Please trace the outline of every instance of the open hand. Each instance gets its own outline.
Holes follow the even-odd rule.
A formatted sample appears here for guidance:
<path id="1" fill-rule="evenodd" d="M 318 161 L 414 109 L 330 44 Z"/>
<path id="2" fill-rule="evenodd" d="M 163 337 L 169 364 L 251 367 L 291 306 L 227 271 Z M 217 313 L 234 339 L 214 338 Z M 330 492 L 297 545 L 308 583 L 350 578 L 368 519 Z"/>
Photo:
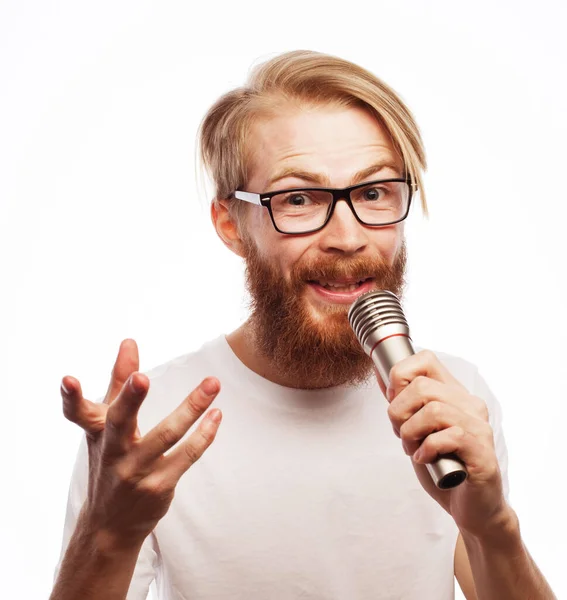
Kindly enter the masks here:
<path id="1" fill-rule="evenodd" d="M 84 399 L 79 381 L 69 375 L 63 378 L 61 388 L 64 417 L 80 426 L 86 433 L 89 457 L 88 495 L 82 512 L 83 520 L 103 544 L 124 546 L 141 543 L 166 513 L 173 499 L 175 487 L 181 476 L 198 460 L 214 439 L 222 417 L 219 409 L 210 410 L 187 439 L 165 455 L 184 435 L 210 405 L 220 390 L 218 379 L 207 378 L 185 398 L 177 408 L 142 438 L 137 425 L 138 411 L 149 390 L 149 378 L 138 371 L 139 363 L 137 344 L 132 340 L 123 340 L 112 373 L 108 390 L 102 404 Z"/>

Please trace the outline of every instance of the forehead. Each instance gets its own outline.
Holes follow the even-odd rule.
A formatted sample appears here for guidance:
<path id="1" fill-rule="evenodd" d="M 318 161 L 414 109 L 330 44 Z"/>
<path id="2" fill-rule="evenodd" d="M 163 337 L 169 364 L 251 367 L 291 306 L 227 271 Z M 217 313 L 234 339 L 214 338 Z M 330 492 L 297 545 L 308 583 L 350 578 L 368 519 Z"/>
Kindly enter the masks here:
<path id="1" fill-rule="evenodd" d="M 249 172 L 247 186 L 250 191 L 267 191 L 289 184 L 314 183 L 336 187 L 348 186 L 356 175 L 374 165 L 377 169 L 381 166 L 380 175 L 396 176 L 402 174 L 403 163 L 395 149 L 388 132 L 374 116 L 359 107 L 341 108 L 325 106 L 307 107 L 294 106 L 281 110 L 276 114 L 260 119 L 252 125 L 248 136 Z"/>

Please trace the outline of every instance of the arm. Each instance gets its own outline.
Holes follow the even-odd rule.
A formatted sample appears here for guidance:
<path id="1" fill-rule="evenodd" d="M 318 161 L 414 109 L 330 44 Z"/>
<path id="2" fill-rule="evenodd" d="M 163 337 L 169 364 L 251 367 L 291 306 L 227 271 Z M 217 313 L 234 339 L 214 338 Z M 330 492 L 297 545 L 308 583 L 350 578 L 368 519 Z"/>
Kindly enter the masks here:
<path id="1" fill-rule="evenodd" d="M 93 403 L 83 397 L 80 384 L 75 378 L 65 377 L 61 389 L 65 417 L 84 428 L 88 454 L 86 480 L 86 499 L 79 500 L 70 493 L 71 516 L 79 512 L 78 516 L 67 521 L 65 537 L 69 540 L 50 600 L 108 600 L 124 600 L 127 594 L 146 598 L 145 589 L 130 590 L 133 573 L 138 564 L 143 567 L 152 549 L 146 548 L 146 560 L 138 560 L 142 547 L 151 540 L 153 531 L 170 506 L 178 480 L 203 453 L 214 439 L 221 419 L 220 410 L 209 411 L 187 439 L 174 448 L 210 405 L 219 391 L 219 383 L 213 378 L 207 378 L 168 416 L 142 438 L 137 425 L 138 410 L 149 390 L 149 379 L 137 371 L 139 362 L 136 343 L 126 341 L 121 346 L 113 371 L 108 392 L 102 403 Z"/>
<path id="2" fill-rule="evenodd" d="M 478 600 L 492 600 L 529 598 L 531 600 L 558 600 L 530 555 L 522 540 L 517 516 L 511 508 L 499 527 L 494 528 L 490 535 L 479 537 L 462 532 L 462 537 L 468 554 Z"/>
<path id="3" fill-rule="evenodd" d="M 461 534 L 459 534 L 456 544 L 454 559 L 454 573 L 463 594 L 466 600 L 478 600 L 471 568 L 465 545 Z"/>
<path id="4" fill-rule="evenodd" d="M 79 597 L 83 600 L 125 600 L 130 584 L 138 556 L 141 548 L 141 544 L 134 544 L 130 546 L 116 547 L 104 542 L 100 537 L 91 532 L 82 514 L 70 541 L 59 571 L 59 575 L 49 600 L 75 600 Z"/>
<path id="5" fill-rule="evenodd" d="M 481 397 L 472 395 L 439 361 L 432 352 L 423 351 L 394 365 L 390 373 L 390 383 L 385 395 L 391 403 L 388 412 L 396 433 L 401 439 L 406 453 L 411 456 L 416 473 L 425 490 L 451 515 L 460 531 L 470 564 L 472 578 L 466 576 L 466 570 L 457 564 L 468 600 L 525 600 L 552 600 L 556 598 L 526 549 L 521 538 L 517 516 L 506 500 L 507 486 L 499 465 L 499 457 L 504 456 L 502 443 L 499 449 L 495 448 L 495 436 L 490 420 L 490 409 Z M 423 466 L 446 454 L 456 454 L 467 467 L 468 477 L 464 483 L 449 490 L 438 490 Z"/>

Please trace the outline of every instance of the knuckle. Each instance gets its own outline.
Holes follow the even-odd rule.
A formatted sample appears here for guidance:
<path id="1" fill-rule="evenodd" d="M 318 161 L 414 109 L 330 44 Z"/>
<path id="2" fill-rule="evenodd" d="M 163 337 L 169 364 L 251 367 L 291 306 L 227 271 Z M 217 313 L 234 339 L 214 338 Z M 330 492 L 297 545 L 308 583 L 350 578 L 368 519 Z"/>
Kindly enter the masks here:
<path id="1" fill-rule="evenodd" d="M 136 478 L 135 474 L 131 466 L 124 462 L 121 462 L 113 465 L 113 469 L 114 475 L 120 485 L 125 486 L 131 486 L 135 482 Z"/>
<path id="2" fill-rule="evenodd" d="M 465 438 L 466 434 L 465 430 L 461 427 L 459 426 L 455 426 L 451 428 L 452 430 L 452 434 L 455 439 L 459 441 L 461 441 Z"/>
<path id="3" fill-rule="evenodd" d="M 163 426 L 158 430 L 157 435 L 158 439 L 164 447 L 169 448 L 175 444 L 179 439 L 175 431 L 171 427 L 167 426 Z"/>
<path id="4" fill-rule="evenodd" d="M 174 486 L 166 479 L 162 477 L 146 477 L 139 482 L 136 488 L 137 493 L 141 496 L 147 498 L 164 500 L 172 498 L 174 490 Z"/>
<path id="5" fill-rule="evenodd" d="M 427 362 L 432 362 L 437 361 L 437 357 L 435 353 L 431 350 L 429 349 L 425 349 L 422 351 L 422 355 Z"/>
<path id="6" fill-rule="evenodd" d="M 419 375 L 414 379 L 413 384 L 417 392 L 421 394 L 426 393 L 430 388 L 430 380 L 426 377 L 422 375 Z"/>
<path id="7" fill-rule="evenodd" d="M 391 369 L 389 374 L 390 384 L 399 380 L 401 375 L 401 370 L 400 363 L 396 363 Z"/>
<path id="8" fill-rule="evenodd" d="M 488 469 L 488 476 L 490 480 L 497 481 L 501 481 L 501 471 L 497 462 L 493 462 L 492 466 L 493 467 Z"/>
<path id="9" fill-rule="evenodd" d="M 119 483 L 126 483 L 130 480 L 131 476 L 130 471 L 123 465 L 119 464 L 114 466 L 114 474 Z"/>
<path id="10" fill-rule="evenodd" d="M 402 425 L 403 427 L 404 420 L 400 414 L 394 409 L 395 410 L 389 411 L 388 415 L 391 423 L 395 430 L 396 429 L 401 430 Z"/>
<path id="11" fill-rule="evenodd" d="M 398 417 L 396 408 L 393 404 L 389 404 L 387 408 L 387 412 L 388 416 L 392 421 L 396 421 Z"/>
<path id="12" fill-rule="evenodd" d="M 431 363 L 438 362 L 438 358 L 436 354 L 432 350 L 428 349 L 425 349 L 415 354 L 420 358 L 420 363 L 430 365 Z"/>
<path id="13" fill-rule="evenodd" d="M 198 433 L 203 440 L 204 445 L 207 446 L 214 440 L 216 433 L 217 432 L 208 427 L 202 427 L 202 426 L 197 429 Z"/>
<path id="14" fill-rule="evenodd" d="M 416 444 L 416 450 L 418 449 L 425 454 L 428 454 L 435 453 L 435 449 L 432 447 L 430 438 L 426 437 L 420 444 Z"/>
<path id="15" fill-rule="evenodd" d="M 425 409 L 429 417 L 438 418 L 442 414 L 443 410 L 443 403 L 436 400 L 431 400 L 433 401 L 428 402 Z"/>
<path id="16" fill-rule="evenodd" d="M 188 396 L 185 405 L 189 412 L 192 417 L 195 418 L 203 412 L 207 406 L 207 404 L 203 395 L 199 389 L 196 389 Z"/>
<path id="17" fill-rule="evenodd" d="M 200 458 L 201 454 L 198 450 L 199 449 L 195 448 L 193 444 L 189 443 L 187 443 L 184 447 L 184 451 L 189 460 L 191 464 L 193 464 Z"/>
<path id="18" fill-rule="evenodd" d="M 490 443 L 490 444 L 493 448 L 495 443 L 494 438 L 494 431 L 492 427 L 489 423 L 484 423 L 483 426 L 482 433 Z"/>
<path id="19" fill-rule="evenodd" d="M 486 422 L 489 422 L 490 415 L 489 412 L 488 407 L 484 400 L 483 400 L 479 398 L 477 400 L 478 412 L 481 419 Z"/>
<path id="20" fill-rule="evenodd" d="M 184 405 L 190 417 L 194 420 L 203 410 L 196 399 L 192 393 L 187 399 Z"/>

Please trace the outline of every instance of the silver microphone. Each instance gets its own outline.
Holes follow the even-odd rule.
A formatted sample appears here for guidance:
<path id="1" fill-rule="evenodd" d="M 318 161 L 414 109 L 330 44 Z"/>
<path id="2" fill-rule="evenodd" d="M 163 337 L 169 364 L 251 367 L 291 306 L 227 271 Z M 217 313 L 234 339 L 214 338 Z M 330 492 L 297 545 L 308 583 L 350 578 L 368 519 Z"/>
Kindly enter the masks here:
<path id="1" fill-rule="evenodd" d="M 399 300 L 395 294 L 385 290 L 375 290 L 359 296 L 349 309 L 348 318 L 352 328 L 365 353 L 372 359 L 385 386 L 389 385 L 389 374 L 392 367 L 398 362 L 415 353 L 409 333 L 409 328 Z M 462 461 L 455 454 L 447 454 L 437 459 L 434 463 L 425 465 L 435 485 L 441 489 L 449 489 L 457 486 L 465 480 L 468 474 Z"/>

